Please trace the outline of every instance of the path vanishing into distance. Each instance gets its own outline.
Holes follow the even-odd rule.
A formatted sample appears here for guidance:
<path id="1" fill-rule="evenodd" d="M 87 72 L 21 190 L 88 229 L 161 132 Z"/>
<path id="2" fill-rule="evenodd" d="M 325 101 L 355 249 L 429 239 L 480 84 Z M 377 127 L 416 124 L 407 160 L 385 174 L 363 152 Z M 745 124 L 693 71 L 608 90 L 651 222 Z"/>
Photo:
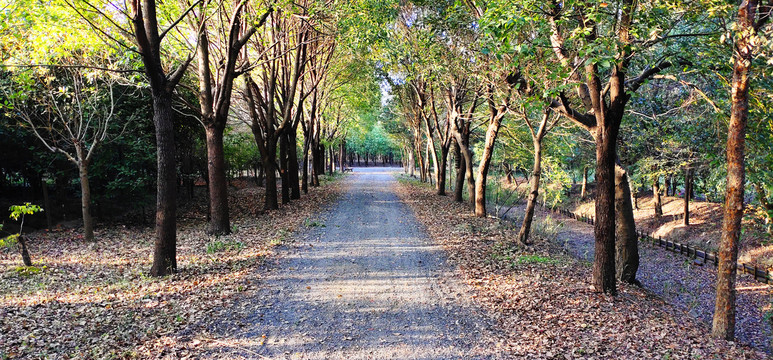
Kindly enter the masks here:
<path id="1" fill-rule="evenodd" d="M 401 168 L 355 168 L 353 174 L 344 180 L 344 195 L 318 218 L 307 220 L 307 230 L 298 234 L 285 255 L 263 281 L 262 288 L 255 297 L 244 299 L 240 305 L 253 308 L 236 333 L 231 328 L 222 334 L 225 338 L 211 353 L 211 357 L 293 359 L 481 359 L 498 358 L 495 349 L 494 320 L 472 303 L 470 290 L 453 272 L 442 249 L 432 243 L 410 209 L 400 201 L 394 190 L 398 183 L 393 174 Z"/>

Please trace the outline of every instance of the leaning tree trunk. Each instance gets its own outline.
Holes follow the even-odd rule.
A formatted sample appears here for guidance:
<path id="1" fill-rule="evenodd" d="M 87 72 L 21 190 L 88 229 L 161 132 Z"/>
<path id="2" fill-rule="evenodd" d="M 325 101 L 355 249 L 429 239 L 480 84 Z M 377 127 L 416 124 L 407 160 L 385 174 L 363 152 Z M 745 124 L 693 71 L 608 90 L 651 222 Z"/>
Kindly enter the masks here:
<path id="1" fill-rule="evenodd" d="M 662 205 L 662 201 L 660 191 L 660 184 L 659 177 L 655 177 L 652 187 L 653 191 L 653 197 L 655 216 L 656 218 L 660 218 L 663 214 Z"/>
<path id="2" fill-rule="evenodd" d="M 211 235 L 224 235 L 230 233 L 230 225 L 228 203 L 228 189 L 225 168 L 225 163 L 223 139 L 223 133 L 224 129 L 212 124 L 208 124 L 205 129 L 207 148 L 208 166 L 208 179 L 210 210 L 210 218 L 207 233 Z"/>
<path id="3" fill-rule="evenodd" d="M 618 164 L 615 167 L 615 214 L 616 268 L 617 278 L 624 282 L 632 284 L 637 284 L 636 276 L 639 266 L 638 237 L 637 237 L 633 213 L 629 182 L 626 170 Z"/>
<path id="4" fill-rule="evenodd" d="M 502 117 L 501 115 L 494 115 L 492 118 L 487 130 L 484 145 L 484 147 L 477 173 L 477 179 L 475 183 L 475 191 L 474 212 L 477 217 L 487 217 L 486 204 L 486 198 L 487 176 L 497 137 L 500 128 Z"/>
<path id="5" fill-rule="evenodd" d="M 744 211 L 744 196 L 745 168 L 744 159 L 746 126 L 748 114 L 748 94 L 749 74 L 753 53 L 751 38 L 754 34 L 754 23 L 757 13 L 757 1 L 744 0 L 739 8 L 738 19 L 740 36 L 736 45 L 731 97 L 732 101 L 730 122 L 728 127 L 727 160 L 728 164 L 724 212 L 716 290 L 716 301 L 713 322 L 712 336 L 733 341 L 735 330 L 735 303 L 736 291 L 735 286 L 737 267 L 738 246 L 741 232 L 741 223 Z"/>
<path id="6" fill-rule="evenodd" d="M 175 272 L 177 268 L 176 253 L 176 162 L 176 152 L 174 134 L 174 119 L 175 115 L 172 106 L 172 93 L 162 92 L 153 94 L 154 121 L 156 136 L 156 148 L 158 168 L 157 173 L 156 220 L 155 235 L 154 258 L 151 270 L 151 276 L 162 276 Z"/>
<path id="7" fill-rule="evenodd" d="M 588 172 L 588 167 L 586 165 L 583 170 L 583 177 L 581 191 L 581 199 L 585 199 L 587 195 Z"/>
<path id="8" fill-rule="evenodd" d="M 532 223 L 538 196 L 539 186 L 541 175 L 541 142 L 535 141 L 534 144 L 534 162 L 532 174 L 530 180 L 530 190 L 524 217 L 518 236 L 518 241 L 522 244 L 528 244 L 530 229 Z"/>

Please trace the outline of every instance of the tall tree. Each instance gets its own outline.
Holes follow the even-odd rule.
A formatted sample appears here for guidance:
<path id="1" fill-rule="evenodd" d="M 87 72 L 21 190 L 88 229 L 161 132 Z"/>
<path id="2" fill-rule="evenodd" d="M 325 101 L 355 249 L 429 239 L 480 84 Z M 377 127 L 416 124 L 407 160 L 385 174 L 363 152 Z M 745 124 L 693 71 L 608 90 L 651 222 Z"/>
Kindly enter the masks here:
<path id="1" fill-rule="evenodd" d="M 737 268 L 738 246 L 744 209 L 745 157 L 745 142 L 747 121 L 749 109 L 749 88 L 750 72 L 760 29 L 768 22 L 773 12 L 773 1 L 768 1 L 762 5 L 757 0 L 743 0 L 738 8 L 733 55 L 734 61 L 732 82 L 730 120 L 728 127 L 727 154 L 727 180 L 719 258 L 719 266 L 717 280 L 716 300 L 712 331 L 714 337 L 733 340 L 735 335 L 735 298 L 736 292 L 735 285 Z"/>
<path id="2" fill-rule="evenodd" d="M 199 102 L 202 122 L 205 128 L 207 151 L 210 221 L 207 232 L 216 236 L 230 233 L 230 225 L 228 203 L 228 194 L 223 143 L 223 137 L 230 110 L 232 91 L 236 77 L 245 71 L 246 59 L 240 59 L 242 49 L 259 27 L 263 25 L 272 9 L 270 8 L 256 21 L 252 22 L 243 20 L 246 0 L 235 3 L 231 16 L 226 19 L 221 16 L 207 20 L 210 16 L 205 3 L 200 6 L 200 23 L 202 28 L 199 32 L 198 49 Z M 227 13 L 226 3 L 219 3 L 213 10 L 220 14 Z M 219 18 L 223 22 L 217 26 L 209 26 Z"/>

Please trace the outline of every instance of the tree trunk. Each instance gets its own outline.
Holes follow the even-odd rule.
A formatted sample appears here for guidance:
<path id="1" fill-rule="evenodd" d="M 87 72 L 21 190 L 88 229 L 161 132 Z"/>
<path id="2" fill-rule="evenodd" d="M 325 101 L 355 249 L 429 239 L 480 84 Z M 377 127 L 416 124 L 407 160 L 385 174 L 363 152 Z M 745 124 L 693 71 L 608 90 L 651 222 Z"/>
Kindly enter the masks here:
<path id="1" fill-rule="evenodd" d="M 744 0 L 739 7 L 737 32 L 741 34 L 735 46 L 735 57 L 731 96 L 731 115 L 728 128 L 727 161 L 728 166 L 725 201 L 716 290 L 716 301 L 713 322 L 712 336 L 733 341 L 735 330 L 735 303 L 736 291 L 735 286 L 737 267 L 738 246 L 744 209 L 744 196 L 745 168 L 744 159 L 746 126 L 748 114 L 748 96 L 749 74 L 753 53 L 751 38 L 756 32 L 754 25 L 757 14 L 757 2 L 753 0 Z"/>
<path id="2" fill-rule="evenodd" d="M 91 197 L 90 190 L 90 186 L 88 176 L 88 160 L 81 160 L 79 164 L 79 175 L 81 187 L 81 202 L 84 233 L 84 237 L 85 241 L 90 242 L 94 241 L 93 219 L 90 212 Z"/>
<path id="3" fill-rule="evenodd" d="M 503 109 L 499 109 L 497 113 L 492 114 L 486 134 L 483 151 L 477 173 L 477 179 L 475 183 L 474 210 L 477 217 L 487 217 L 486 204 L 486 198 L 487 176 L 497 137 L 504 111 Z"/>
<path id="4" fill-rule="evenodd" d="M 441 147 L 440 161 L 439 163 L 437 179 L 437 194 L 442 196 L 446 195 L 446 173 L 448 165 L 447 163 L 448 159 L 448 154 L 449 150 L 448 147 Z"/>
<path id="5" fill-rule="evenodd" d="M 615 185 L 616 135 L 611 127 L 598 126 L 596 138 L 596 157 L 597 161 L 596 174 L 596 188 L 595 213 L 596 217 L 594 226 L 595 240 L 595 255 L 593 271 L 593 284 L 596 291 L 616 294 L 615 261 Z"/>
<path id="6" fill-rule="evenodd" d="M 616 254 L 615 258 L 616 262 L 616 270 L 617 278 L 624 282 L 632 284 L 638 284 L 636 276 L 639 266 L 638 239 L 634 220 L 628 176 L 626 171 L 619 163 L 615 167 L 615 224 Z"/>
<path id="7" fill-rule="evenodd" d="M 463 202 L 463 195 L 464 181 L 466 170 L 466 165 L 464 161 L 461 156 L 461 152 L 460 148 L 455 141 L 454 145 L 455 163 L 457 172 L 456 177 L 454 193 L 454 200 L 457 202 Z"/>
<path id="8" fill-rule="evenodd" d="M 518 241 L 522 244 L 528 244 L 529 234 L 538 197 L 539 186 L 541 175 L 541 142 L 535 141 L 533 145 L 534 147 L 534 161 L 532 174 L 530 178 L 530 190 L 524 217 L 518 236 Z"/>
<path id="9" fill-rule="evenodd" d="M 672 184 L 672 175 L 669 174 L 664 176 L 664 180 L 665 194 L 667 196 L 672 196 L 672 194 L 673 194 L 671 190 Z"/>
<path id="10" fill-rule="evenodd" d="M 585 199 L 587 195 L 587 191 L 588 173 L 588 168 L 586 165 L 583 170 L 583 176 L 581 192 L 581 199 Z"/>
<path id="11" fill-rule="evenodd" d="M 281 182 L 281 192 L 282 204 L 288 204 L 290 201 L 290 184 L 288 166 L 288 151 L 289 143 L 287 133 L 279 134 L 279 167 Z"/>
<path id="12" fill-rule="evenodd" d="M 683 226 L 690 226 L 689 218 L 690 220 L 689 204 L 690 200 L 690 195 L 692 191 L 692 170 L 689 166 L 685 171 L 685 180 L 684 203 L 684 209 Z"/>
<path id="13" fill-rule="evenodd" d="M 303 151 L 302 166 L 302 170 L 301 185 L 303 193 L 306 194 L 308 193 L 309 171 L 309 151 L 310 139 L 305 135 L 304 142 Z"/>
<path id="14" fill-rule="evenodd" d="M 265 179 L 265 189 L 264 210 L 275 210 L 279 208 L 278 201 L 277 176 L 276 177 L 277 165 L 276 155 L 277 149 L 277 145 L 275 140 L 271 139 L 267 139 L 266 143 L 265 152 L 262 157 Z"/>
<path id="15" fill-rule="evenodd" d="M 225 164 L 223 140 L 223 135 L 224 129 L 213 124 L 209 124 L 205 128 L 208 164 L 208 182 L 210 209 L 210 218 L 207 233 L 211 235 L 225 235 L 230 233 L 230 226 L 228 202 L 228 188 L 225 169 Z"/>
<path id="16" fill-rule="evenodd" d="M 290 189 L 290 199 L 300 199 L 300 192 L 299 175 L 298 173 L 299 169 L 297 149 L 297 130 L 291 129 L 288 133 L 288 146 L 289 144 L 288 153 L 288 186 Z"/>
<path id="17" fill-rule="evenodd" d="M 20 253 L 22 257 L 22 259 L 24 266 L 33 266 L 27 245 L 26 238 L 23 234 L 19 234 L 18 240 Z"/>
<path id="18" fill-rule="evenodd" d="M 660 218 L 663 215 L 661 195 L 660 192 L 660 188 L 659 175 L 654 180 L 652 185 L 653 193 L 653 197 L 655 216 L 656 218 Z"/>
<path id="19" fill-rule="evenodd" d="M 154 119 L 156 138 L 158 171 L 157 176 L 156 216 L 154 259 L 151 271 L 151 276 L 163 276 L 175 272 L 177 268 L 176 253 L 176 153 L 174 134 L 174 112 L 172 106 L 172 94 L 167 92 L 158 92 L 153 94 Z"/>

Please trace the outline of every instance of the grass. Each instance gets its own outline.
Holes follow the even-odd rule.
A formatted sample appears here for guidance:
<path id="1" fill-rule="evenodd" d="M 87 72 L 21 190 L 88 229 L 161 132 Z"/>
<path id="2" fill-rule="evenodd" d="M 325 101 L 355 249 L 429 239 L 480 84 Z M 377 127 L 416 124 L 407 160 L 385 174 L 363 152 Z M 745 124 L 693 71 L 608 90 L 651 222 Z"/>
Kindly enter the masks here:
<path id="1" fill-rule="evenodd" d="M 244 243 L 237 241 L 226 241 L 216 240 L 211 242 L 206 245 L 206 250 L 207 254 L 212 254 L 221 252 L 226 251 L 241 251 L 244 247 Z"/>

